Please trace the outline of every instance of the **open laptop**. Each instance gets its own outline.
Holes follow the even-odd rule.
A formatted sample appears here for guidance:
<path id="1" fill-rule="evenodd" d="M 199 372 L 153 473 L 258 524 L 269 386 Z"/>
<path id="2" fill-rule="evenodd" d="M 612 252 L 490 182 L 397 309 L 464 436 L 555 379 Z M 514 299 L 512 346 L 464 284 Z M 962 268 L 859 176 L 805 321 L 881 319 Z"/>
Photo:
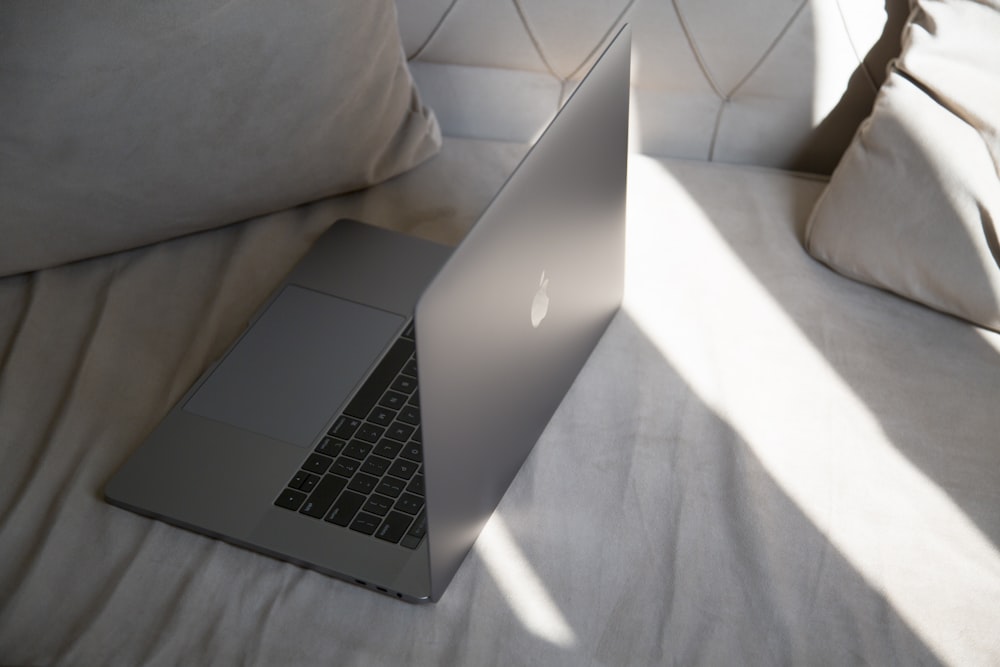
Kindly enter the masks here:
<path id="1" fill-rule="evenodd" d="M 206 371 L 109 482 L 104 493 L 113 504 L 308 567 L 410 601 L 438 601 L 621 303 L 623 289 L 630 39 L 627 26 L 619 32 L 459 246 L 454 249 L 351 221 L 337 221 L 299 262 L 224 356 Z"/>

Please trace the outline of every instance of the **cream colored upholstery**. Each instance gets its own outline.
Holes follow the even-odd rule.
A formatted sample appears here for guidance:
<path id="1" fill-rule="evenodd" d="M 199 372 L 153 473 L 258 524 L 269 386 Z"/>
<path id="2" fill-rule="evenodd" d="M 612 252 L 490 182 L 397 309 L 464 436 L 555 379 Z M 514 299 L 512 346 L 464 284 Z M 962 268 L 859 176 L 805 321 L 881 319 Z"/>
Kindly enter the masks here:
<path id="1" fill-rule="evenodd" d="M 723 0 L 609 0 L 581 3 L 576 0 L 408 0 L 398 3 L 402 35 L 413 73 L 426 103 L 436 110 L 445 135 L 527 141 L 539 130 L 584 71 L 602 41 L 626 20 L 634 29 L 633 114 L 635 150 L 652 155 L 771 166 L 824 173 L 831 172 L 862 118 L 867 115 L 889 59 L 898 52 L 899 30 L 907 12 L 906 0 L 890 0 L 884 4 L 867 0 L 772 0 L 746 3 Z"/>

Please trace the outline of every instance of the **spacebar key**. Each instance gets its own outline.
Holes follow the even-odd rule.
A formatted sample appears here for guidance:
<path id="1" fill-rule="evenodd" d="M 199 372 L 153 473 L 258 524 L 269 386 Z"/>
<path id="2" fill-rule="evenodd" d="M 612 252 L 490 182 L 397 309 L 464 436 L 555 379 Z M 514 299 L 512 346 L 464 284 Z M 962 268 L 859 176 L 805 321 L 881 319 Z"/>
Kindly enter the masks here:
<path id="1" fill-rule="evenodd" d="M 362 386 L 343 412 L 347 415 L 361 419 L 365 419 L 398 373 L 413 353 L 415 348 L 415 342 L 400 338 L 396 342 Z"/>
<path id="2" fill-rule="evenodd" d="M 335 475 L 327 474 L 318 484 L 299 512 L 315 518 L 322 518 L 330 506 L 346 485 L 347 481 Z"/>

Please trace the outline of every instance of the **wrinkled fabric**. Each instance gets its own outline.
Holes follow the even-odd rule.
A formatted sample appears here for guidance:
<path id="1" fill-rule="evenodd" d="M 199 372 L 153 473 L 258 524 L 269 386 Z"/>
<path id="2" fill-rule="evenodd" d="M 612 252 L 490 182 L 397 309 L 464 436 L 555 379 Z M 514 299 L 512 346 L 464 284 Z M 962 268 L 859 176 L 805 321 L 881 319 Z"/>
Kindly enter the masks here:
<path id="1" fill-rule="evenodd" d="M 355 216 L 438 240 L 457 241 L 521 154 L 523 146 L 446 139 L 442 156 L 379 188 L 154 246 L 0 281 L 0 662 L 7 664 L 467 664 L 471 665 L 774 664 L 995 664 L 1000 658 L 994 620 L 1000 616 L 1000 413 L 994 407 L 1000 380 L 999 336 L 844 278 L 811 260 L 801 247 L 806 219 L 825 182 L 770 170 L 631 158 L 626 302 L 439 604 L 418 607 L 107 505 L 101 487 L 176 399 L 242 328 L 242 324 L 318 234 L 339 215 Z"/>
<path id="2" fill-rule="evenodd" d="M 441 139 L 434 114 L 420 102 L 403 56 L 394 3 L 390 0 L 357 3 L 301 2 L 292 10 L 239 0 L 158 3 L 105 0 L 95 4 L 58 6 L 18 0 L 5 3 L 0 49 L 0 209 L 0 276 L 40 269 L 221 226 L 378 183 L 415 166 L 438 151 Z"/>

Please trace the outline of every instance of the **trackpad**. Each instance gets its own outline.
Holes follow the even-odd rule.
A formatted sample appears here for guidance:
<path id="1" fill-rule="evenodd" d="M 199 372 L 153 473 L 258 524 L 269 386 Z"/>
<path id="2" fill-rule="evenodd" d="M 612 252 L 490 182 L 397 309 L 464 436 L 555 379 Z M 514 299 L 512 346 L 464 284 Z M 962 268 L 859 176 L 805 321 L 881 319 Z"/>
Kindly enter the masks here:
<path id="1" fill-rule="evenodd" d="M 184 406 L 186 411 L 300 446 L 309 446 L 403 324 L 401 316 L 296 286 L 287 286 Z"/>

